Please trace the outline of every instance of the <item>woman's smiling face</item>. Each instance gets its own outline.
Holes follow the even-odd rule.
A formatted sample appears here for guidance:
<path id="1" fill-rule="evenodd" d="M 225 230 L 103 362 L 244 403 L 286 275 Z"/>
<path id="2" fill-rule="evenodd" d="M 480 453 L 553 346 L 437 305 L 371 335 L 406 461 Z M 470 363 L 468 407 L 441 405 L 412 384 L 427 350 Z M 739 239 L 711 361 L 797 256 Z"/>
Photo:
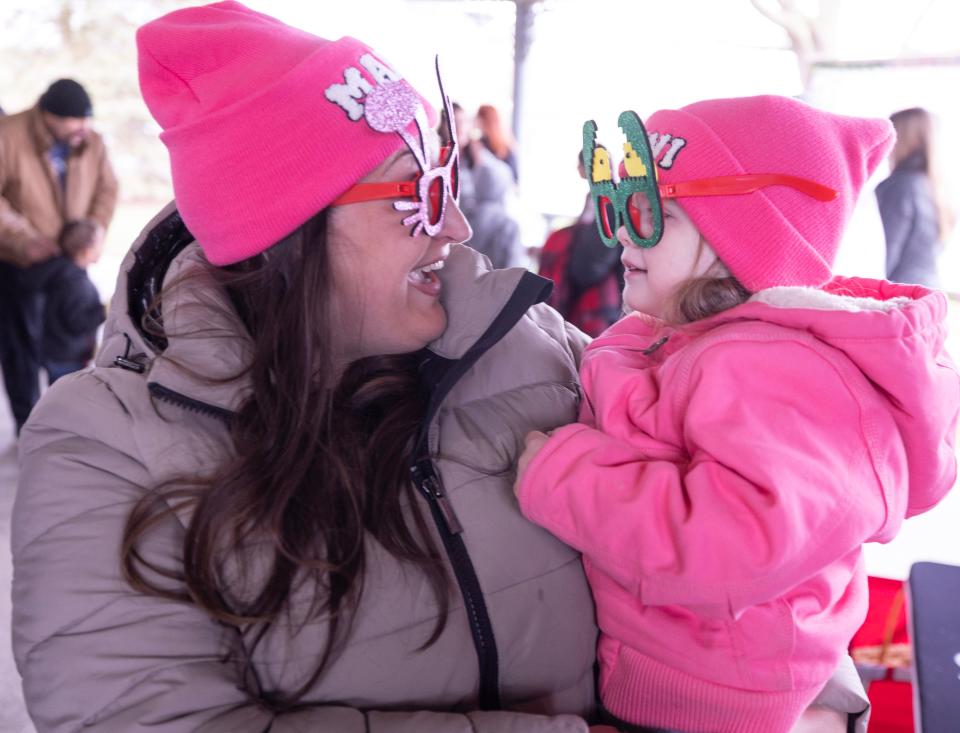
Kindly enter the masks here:
<path id="1" fill-rule="evenodd" d="M 340 339 L 338 358 L 344 364 L 363 357 L 416 351 L 440 336 L 446 325 L 446 315 L 439 299 L 441 285 L 437 275 L 449 253 L 450 245 L 468 240 L 472 232 L 457 204 L 451 200 L 447 202 L 444 226 L 432 237 L 423 232 L 411 237 L 412 228 L 401 224 L 406 214 L 393 208 L 394 200 L 374 200 L 332 207 L 329 216 L 327 241 L 331 270 L 334 328 Z M 362 181 L 370 183 L 413 180 L 421 171 L 409 149 L 404 148 L 388 158 Z"/>

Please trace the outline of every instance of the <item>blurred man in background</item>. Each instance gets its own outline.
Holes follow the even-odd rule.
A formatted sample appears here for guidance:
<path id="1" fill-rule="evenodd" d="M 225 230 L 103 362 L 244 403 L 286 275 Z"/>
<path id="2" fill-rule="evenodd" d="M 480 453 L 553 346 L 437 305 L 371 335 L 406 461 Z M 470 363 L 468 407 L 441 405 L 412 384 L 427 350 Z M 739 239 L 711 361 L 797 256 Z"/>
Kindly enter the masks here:
<path id="1" fill-rule="evenodd" d="M 50 85 L 33 108 L 0 119 L 0 366 L 18 431 L 39 397 L 39 372 L 44 361 L 59 361 L 59 355 L 42 353 L 45 291 L 36 287 L 36 278 L 30 276 L 29 269 L 63 253 L 58 242 L 66 222 L 85 221 L 92 225 L 93 239 L 83 261 L 89 264 L 100 257 L 105 231 L 112 219 L 117 199 L 117 182 L 101 136 L 91 129 L 92 105 L 89 95 L 77 81 L 62 78 Z M 56 283 L 47 283 L 46 288 L 57 287 Z"/>

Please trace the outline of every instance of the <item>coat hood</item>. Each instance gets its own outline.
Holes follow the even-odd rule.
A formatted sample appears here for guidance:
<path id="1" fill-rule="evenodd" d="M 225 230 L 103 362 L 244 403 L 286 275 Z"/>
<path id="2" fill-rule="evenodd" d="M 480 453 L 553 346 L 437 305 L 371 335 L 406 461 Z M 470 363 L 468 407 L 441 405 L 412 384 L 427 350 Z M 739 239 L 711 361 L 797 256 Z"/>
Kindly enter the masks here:
<path id="1" fill-rule="evenodd" d="M 821 288 L 779 287 L 759 291 L 747 303 L 708 320 L 709 327 L 744 319 L 757 319 L 808 332 L 821 341 L 847 355 L 886 402 L 898 428 L 908 461 L 908 489 L 904 509 L 906 517 L 925 511 L 937 503 L 952 486 L 956 476 L 955 446 L 960 392 L 960 376 L 946 349 L 948 302 L 945 294 L 915 285 L 902 285 L 879 280 L 837 277 Z"/>

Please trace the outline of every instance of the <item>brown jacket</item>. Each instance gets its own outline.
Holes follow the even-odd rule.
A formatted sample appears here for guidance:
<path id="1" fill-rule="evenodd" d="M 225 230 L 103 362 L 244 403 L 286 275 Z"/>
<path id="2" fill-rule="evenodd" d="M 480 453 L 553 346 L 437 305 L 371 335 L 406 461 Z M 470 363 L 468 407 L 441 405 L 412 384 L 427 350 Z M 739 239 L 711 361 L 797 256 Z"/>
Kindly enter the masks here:
<path id="1" fill-rule="evenodd" d="M 489 347 L 444 397 L 429 429 L 429 451 L 458 518 L 492 628 L 502 710 L 477 711 L 480 674 L 472 631 L 476 608 L 454 581 L 447 625 L 435 644 L 420 650 L 438 611 L 420 575 L 370 541 L 365 589 L 349 635 L 330 666 L 308 690 L 303 709 L 274 713 L 264 701 L 271 692 L 295 690 L 308 678 L 327 639 L 323 621 L 295 625 L 313 589 L 304 587 L 292 597 L 290 622 L 277 623 L 254 650 L 247 689 L 240 685 L 244 638 L 237 628 L 215 623 L 194 606 L 136 594 L 121 578 L 118 561 L 121 531 L 132 502 L 168 477 L 205 472 L 229 450 L 224 417 L 237 408 L 250 386 L 243 379 L 213 385 L 171 365 L 173 360 L 211 378 L 235 373 L 248 357 L 249 343 L 238 320 L 209 306 L 226 298 L 214 284 L 181 289 L 162 306 L 169 342 L 161 355 L 135 327 L 128 312 L 144 294 L 140 287 L 128 292 L 128 272 L 164 266 L 153 248 L 125 261 L 96 367 L 61 379 L 41 399 L 21 435 L 21 471 L 14 515 L 13 637 L 26 703 L 39 733 L 217 732 L 226 733 L 584 733 L 594 697 L 593 670 L 596 631 L 592 603 L 578 554 L 520 516 L 512 491 L 514 464 L 528 430 L 553 428 L 574 419 L 578 400 L 577 363 L 586 338 L 536 299 L 546 296 L 544 281 L 520 269 L 489 271 L 482 258 L 467 247 L 455 246 L 442 273 L 449 327 L 431 349 L 444 359 L 461 360 L 481 339 Z M 143 548 L 149 560 L 169 566 L 182 551 L 184 523 L 170 518 Z M 172 262 L 166 279 L 197 266 L 198 249 L 192 243 Z M 114 365 L 124 355 L 145 365 L 142 373 Z M 514 316 L 493 340 L 489 329 L 505 312 Z M 171 220 L 158 217 L 151 226 L 167 232 Z"/>
<path id="2" fill-rule="evenodd" d="M 58 178 L 47 157 L 54 139 L 43 123 L 40 109 L 36 106 L 28 110 L 0 119 L 0 260 L 19 264 L 28 241 L 40 235 L 56 241 L 64 224 L 72 219 L 91 218 L 107 229 L 113 216 L 117 199 L 117 182 L 101 136 L 93 131 L 81 146 L 71 151 L 67 163 L 65 192 L 61 188 Z"/>

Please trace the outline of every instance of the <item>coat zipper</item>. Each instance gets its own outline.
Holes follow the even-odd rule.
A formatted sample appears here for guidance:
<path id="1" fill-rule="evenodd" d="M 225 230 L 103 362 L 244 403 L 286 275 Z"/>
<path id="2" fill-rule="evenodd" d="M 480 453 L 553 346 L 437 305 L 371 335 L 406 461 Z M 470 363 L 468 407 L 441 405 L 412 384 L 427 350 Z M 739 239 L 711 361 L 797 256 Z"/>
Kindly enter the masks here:
<path id="1" fill-rule="evenodd" d="M 178 392 L 171 390 L 156 382 L 150 382 L 147 386 L 150 394 L 157 399 L 190 411 L 216 418 L 229 425 L 234 415 L 232 411 L 190 398 Z"/>
<path id="2" fill-rule="evenodd" d="M 428 439 L 429 427 L 436 417 L 442 403 L 451 390 L 483 354 L 503 338 L 533 305 L 547 299 L 553 283 L 530 273 L 524 273 L 511 298 L 483 334 L 461 358 L 450 362 L 434 388 L 423 424 L 414 449 L 414 460 L 411 466 L 411 475 L 417 488 L 425 497 L 443 542 L 463 598 L 478 660 L 479 674 L 479 707 L 483 710 L 501 710 L 498 651 L 492 625 L 480 583 L 464 540 L 464 530 L 447 495 L 431 458 Z"/>
<path id="3" fill-rule="evenodd" d="M 411 469 L 411 475 L 416 487 L 426 498 L 462 595 L 474 644 L 478 657 L 480 676 L 479 705 L 482 710 L 496 710 L 501 708 L 499 689 L 498 653 L 492 627 L 480 584 L 462 536 L 463 528 L 447 495 L 431 460 L 427 458 L 415 462 Z M 185 396 L 156 383 L 148 383 L 148 389 L 151 395 L 160 400 L 187 410 L 211 416 L 229 424 L 233 412 Z"/>
<path id="4" fill-rule="evenodd" d="M 413 465 L 411 472 L 417 487 L 425 496 L 438 529 L 463 598 L 466 612 L 478 659 L 480 682 L 478 700 L 480 710 L 497 710 L 501 708 L 499 685 L 499 667 L 498 652 L 491 622 L 479 581 L 463 537 L 463 528 L 443 489 L 441 481 L 430 459 L 422 459 Z"/>
<path id="5" fill-rule="evenodd" d="M 463 532 L 463 528 L 459 521 L 454 509 L 442 487 L 439 476 L 435 472 L 432 462 L 428 459 L 420 459 L 411 468 L 411 474 L 415 484 L 428 501 L 436 504 L 443 518 L 443 530 L 452 535 L 458 535 Z"/>

